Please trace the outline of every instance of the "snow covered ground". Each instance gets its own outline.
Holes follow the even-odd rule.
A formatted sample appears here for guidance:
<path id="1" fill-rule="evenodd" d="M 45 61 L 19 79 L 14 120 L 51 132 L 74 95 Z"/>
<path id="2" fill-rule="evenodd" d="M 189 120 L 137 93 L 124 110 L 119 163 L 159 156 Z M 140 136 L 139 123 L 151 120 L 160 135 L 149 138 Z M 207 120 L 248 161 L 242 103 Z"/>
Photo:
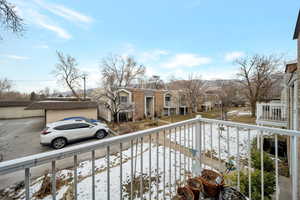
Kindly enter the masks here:
<path id="1" fill-rule="evenodd" d="M 231 111 L 230 111 L 226 114 L 231 115 L 235 115 L 240 116 L 247 115 L 251 115 L 251 112 L 249 111 L 233 110 Z"/>
<path id="2" fill-rule="evenodd" d="M 165 160 L 165 168 L 166 199 L 170 199 L 169 195 L 170 187 L 172 193 L 175 194 L 174 182 L 175 184 L 175 176 L 177 181 L 183 181 L 183 177 L 178 174 L 185 174 L 184 165 L 184 160 L 182 154 L 181 166 L 181 170 L 180 172 L 179 152 L 176 152 L 166 147 L 165 150 L 166 160 L 163 156 L 164 152 L 164 146 L 158 146 L 158 172 L 159 180 L 158 187 L 159 199 L 163 199 L 163 165 Z M 145 188 L 143 196 L 148 198 L 151 190 L 152 198 L 155 198 L 157 189 L 156 185 L 157 169 L 157 146 L 153 144 L 150 147 L 148 143 L 143 143 L 143 171 Z M 92 199 L 92 183 L 91 168 L 92 164 L 91 161 L 84 161 L 79 164 L 78 169 L 78 199 L 87 200 Z M 106 199 L 108 194 L 107 189 L 107 167 L 106 169 L 107 162 L 106 158 L 100 158 L 95 161 L 96 170 L 97 172 L 95 176 L 96 188 L 96 199 Z M 119 199 L 120 193 L 120 154 L 110 155 L 110 195 L 111 199 Z M 131 177 L 131 149 L 123 150 L 123 163 L 122 167 L 123 171 L 123 199 L 130 199 L 130 190 L 129 192 Z M 62 187 L 57 192 L 57 199 L 62 199 L 65 194 L 68 190 L 72 190 L 73 176 L 73 169 L 68 169 L 64 170 L 58 171 L 56 176 L 62 180 L 66 180 L 70 179 L 72 180 Z M 133 149 L 134 154 L 133 163 L 136 163 L 135 176 L 140 178 L 141 172 L 140 160 L 141 158 L 140 144 L 137 145 L 137 155 L 135 146 Z M 42 184 L 43 177 L 40 177 L 32 181 L 31 189 L 32 199 L 40 199 L 35 197 Z M 18 199 L 25 199 L 24 192 L 24 188 L 14 193 L 14 188 L 13 186 L 3 191 L 11 197 Z M 149 149 L 151 152 L 151 187 L 150 191 L 146 188 L 149 177 L 149 167 L 150 161 Z M 139 189 L 138 184 L 135 184 L 136 191 L 134 191 L 135 197 L 134 199 L 139 199 Z M 188 167 L 188 161 L 191 167 L 192 160 L 190 158 L 186 158 L 186 170 Z M 43 198 L 44 200 L 48 200 L 52 199 L 51 194 Z M 169 170 L 169 164 L 171 164 L 171 173 Z M 176 174 L 175 171 L 175 165 L 176 167 Z"/>
<path id="3" fill-rule="evenodd" d="M 217 154 L 213 156 L 219 157 L 219 138 L 220 140 L 220 157 L 225 160 L 229 157 L 236 157 L 237 155 L 238 147 L 237 143 L 239 146 L 240 158 L 248 156 L 248 146 L 256 136 L 256 131 L 250 130 L 250 142 L 248 139 L 248 130 L 243 129 L 239 129 L 239 132 L 237 132 L 237 129 L 233 127 L 228 127 L 229 129 L 228 131 L 229 135 L 227 135 L 227 127 L 218 126 L 217 124 L 205 124 L 202 128 L 202 151 L 206 153 L 213 150 Z M 174 133 L 168 136 L 172 141 L 176 141 L 177 143 L 188 148 L 192 148 L 190 147 L 196 148 L 195 140 L 196 142 L 195 126 L 186 129 L 186 134 L 184 134 L 184 130 L 182 127 L 181 134 L 179 129 L 177 129 L 176 134 Z M 229 148 L 227 147 L 229 142 Z"/>

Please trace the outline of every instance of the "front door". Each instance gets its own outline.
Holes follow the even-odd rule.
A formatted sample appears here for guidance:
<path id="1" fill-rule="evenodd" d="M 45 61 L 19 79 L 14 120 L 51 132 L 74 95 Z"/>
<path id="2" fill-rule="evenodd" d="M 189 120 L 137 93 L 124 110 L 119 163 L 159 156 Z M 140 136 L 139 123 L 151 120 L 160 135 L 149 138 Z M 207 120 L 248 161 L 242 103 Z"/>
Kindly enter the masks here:
<path id="1" fill-rule="evenodd" d="M 152 96 L 150 96 L 152 97 L 149 96 L 145 97 L 145 114 L 146 118 L 150 118 L 154 116 L 154 101 Z"/>

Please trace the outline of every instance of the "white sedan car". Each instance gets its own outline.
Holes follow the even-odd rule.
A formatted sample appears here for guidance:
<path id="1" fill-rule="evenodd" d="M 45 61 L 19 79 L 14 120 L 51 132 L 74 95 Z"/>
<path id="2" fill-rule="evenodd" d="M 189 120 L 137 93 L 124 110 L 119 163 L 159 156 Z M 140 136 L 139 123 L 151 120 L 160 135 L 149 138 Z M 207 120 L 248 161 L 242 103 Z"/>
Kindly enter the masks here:
<path id="1" fill-rule="evenodd" d="M 108 135 L 109 129 L 106 124 L 101 123 L 97 122 L 93 123 L 89 123 L 83 120 L 79 120 L 70 120 L 60 121 L 48 124 L 45 129 L 41 132 L 40 136 L 41 144 L 44 145 L 49 145 L 56 149 L 60 149 L 66 146 L 70 142 L 82 139 L 87 138 L 95 137 L 99 139 L 102 139 Z"/>

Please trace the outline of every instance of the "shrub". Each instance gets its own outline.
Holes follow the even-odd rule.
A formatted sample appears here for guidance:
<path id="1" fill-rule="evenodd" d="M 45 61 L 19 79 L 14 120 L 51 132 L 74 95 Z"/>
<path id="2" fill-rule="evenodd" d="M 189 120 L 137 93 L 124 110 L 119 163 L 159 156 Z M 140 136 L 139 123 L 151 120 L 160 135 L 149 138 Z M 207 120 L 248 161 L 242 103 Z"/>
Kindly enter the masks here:
<path id="1" fill-rule="evenodd" d="M 260 200 L 261 198 L 261 171 L 259 170 L 253 170 L 255 171 L 251 173 L 251 196 L 253 200 Z M 274 173 L 264 171 L 264 199 L 268 200 L 272 200 L 271 199 L 272 194 L 275 192 L 275 185 L 276 187 L 275 181 L 275 177 Z M 241 173 L 240 180 L 240 186 L 241 192 L 247 196 L 249 196 L 249 195 L 248 174 Z"/>
<path id="2" fill-rule="evenodd" d="M 261 170 L 261 152 L 253 148 L 251 154 L 252 163 L 252 167 L 256 169 Z M 269 172 L 274 172 L 274 162 L 271 158 L 267 153 L 263 152 L 263 156 L 264 162 L 263 160 L 264 167 L 264 171 Z"/>
<path id="3" fill-rule="evenodd" d="M 261 198 L 261 152 L 255 148 L 253 148 L 251 152 L 251 161 L 252 166 L 255 170 L 251 172 L 251 196 L 253 200 L 260 200 Z M 271 200 L 271 195 L 275 192 L 275 188 L 276 184 L 275 183 L 274 166 L 274 162 L 268 154 L 264 152 L 264 161 L 263 159 L 264 165 L 264 198 L 267 200 Z M 249 191 L 248 187 L 249 187 L 248 177 L 248 173 L 243 173 L 241 170 L 240 175 L 240 191 L 247 196 L 249 196 Z M 225 177 L 228 181 L 228 182 L 234 186 L 238 185 L 237 184 L 237 173 L 236 171 L 234 172 L 229 174 Z"/>

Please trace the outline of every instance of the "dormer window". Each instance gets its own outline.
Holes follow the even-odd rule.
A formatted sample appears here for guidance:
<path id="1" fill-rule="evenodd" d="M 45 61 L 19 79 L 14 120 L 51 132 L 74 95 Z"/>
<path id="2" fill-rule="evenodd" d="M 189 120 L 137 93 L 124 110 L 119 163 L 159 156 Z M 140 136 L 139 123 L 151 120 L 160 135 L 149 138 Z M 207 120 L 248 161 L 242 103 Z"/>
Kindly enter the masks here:
<path id="1" fill-rule="evenodd" d="M 165 99 L 165 101 L 171 101 L 171 97 L 170 96 L 166 96 Z"/>

